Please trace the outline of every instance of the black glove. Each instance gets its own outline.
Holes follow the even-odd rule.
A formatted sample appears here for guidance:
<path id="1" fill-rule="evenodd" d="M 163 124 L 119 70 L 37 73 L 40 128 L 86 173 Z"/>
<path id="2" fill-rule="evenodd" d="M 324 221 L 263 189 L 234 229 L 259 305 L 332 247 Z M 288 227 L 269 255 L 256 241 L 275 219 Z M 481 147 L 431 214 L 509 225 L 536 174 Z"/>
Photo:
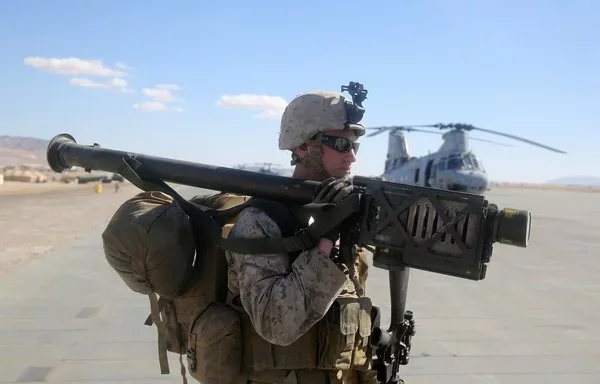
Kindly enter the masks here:
<path id="1" fill-rule="evenodd" d="M 332 177 L 323 181 L 317 189 L 314 196 L 313 201 L 314 204 L 336 204 L 351 194 L 353 190 L 353 187 L 348 179 L 337 179 Z M 323 236 L 331 240 L 335 243 L 339 238 L 339 228 L 334 228 Z M 319 217 L 314 217 L 315 221 L 319 220 Z M 328 213 L 323 213 L 320 215 L 325 215 Z"/>
<path id="2" fill-rule="evenodd" d="M 316 191 L 313 199 L 313 203 L 318 204 L 326 204 L 328 203 L 335 204 L 347 197 L 354 190 L 348 179 L 337 179 L 332 177 L 323 181 L 319 186 Z"/>

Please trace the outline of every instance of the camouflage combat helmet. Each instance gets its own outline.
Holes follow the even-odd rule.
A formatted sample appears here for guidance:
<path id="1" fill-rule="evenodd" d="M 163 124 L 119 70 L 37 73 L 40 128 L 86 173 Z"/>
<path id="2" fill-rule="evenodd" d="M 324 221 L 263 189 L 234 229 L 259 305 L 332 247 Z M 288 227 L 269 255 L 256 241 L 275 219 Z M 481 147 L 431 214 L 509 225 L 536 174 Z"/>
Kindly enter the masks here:
<path id="1" fill-rule="evenodd" d="M 287 105 L 282 116 L 279 137 L 279 149 L 284 150 L 291 150 L 301 145 L 322 131 L 334 129 L 350 129 L 355 130 L 357 137 L 365 134 L 366 130 L 363 125 L 359 123 L 362 117 L 362 113 L 356 113 L 357 109 L 353 103 L 346 100 L 344 96 L 336 92 L 320 91 L 302 94 L 298 96 Z"/>

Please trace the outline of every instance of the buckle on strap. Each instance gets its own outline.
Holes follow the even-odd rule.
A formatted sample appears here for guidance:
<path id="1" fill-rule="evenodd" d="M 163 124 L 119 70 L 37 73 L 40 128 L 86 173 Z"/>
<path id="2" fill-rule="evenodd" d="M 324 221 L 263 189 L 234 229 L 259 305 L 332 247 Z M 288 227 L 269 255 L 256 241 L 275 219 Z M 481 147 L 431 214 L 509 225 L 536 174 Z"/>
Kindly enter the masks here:
<path id="1" fill-rule="evenodd" d="M 301 230 L 294 235 L 294 237 L 298 239 L 302 245 L 303 249 L 307 249 L 314 246 L 316 242 L 316 241 L 313 237 L 309 232 L 307 228 Z"/>

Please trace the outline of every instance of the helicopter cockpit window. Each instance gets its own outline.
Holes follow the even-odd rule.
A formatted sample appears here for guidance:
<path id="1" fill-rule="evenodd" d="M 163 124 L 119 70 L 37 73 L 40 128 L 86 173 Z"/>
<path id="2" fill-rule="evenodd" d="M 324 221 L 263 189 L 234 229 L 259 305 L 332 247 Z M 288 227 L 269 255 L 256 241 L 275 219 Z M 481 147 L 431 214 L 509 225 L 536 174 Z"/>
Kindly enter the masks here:
<path id="1" fill-rule="evenodd" d="M 482 164 L 478 158 L 473 154 L 470 154 L 471 161 L 472 161 L 475 166 L 476 169 L 479 170 L 484 170 L 484 168 Z"/>
<path id="2" fill-rule="evenodd" d="M 483 166 L 477 157 L 472 153 L 469 153 L 463 156 L 463 160 L 465 164 L 465 168 L 467 169 L 471 169 L 483 171 L 484 170 Z"/>
<path id="3" fill-rule="evenodd" d="M 477 169 L 485 173 L 485 168 L 483 164 L 479 158 L 478 158 L 474 155 L 472 155 L 474 160 L 477 164 Z"/>
<path id="4" fill-rule="evenodd" d="M 446 157 L 442 157 L 444 158 L 441 158 L 439 162 L 438 162 L 436 166 L 438 171 L 444 171 L 446 168 Z"/>
<path id="5" fill-rule="evenodd" d="M 465 167 L 465 163 L 460 155 L 450 155 L 448 159 L 447 165 L 447 169 L 462 169 Z"/>
<path id="6" fill-rule="evenodd" d="M 476 162 L 474 161 L 473 157 L 469 154 L 466 155 L 462 157 L 462 158 L 464 166 L 464 169 L 472 170 L 476 170 L 477 168 Z"/>
<path id="7" fill-rule="evenodd" d="M 478 166 L 475 158 L 470 154 L 468 154 L 465 158 L 467 163 L 468 163 L 470 168 L 473 169 L 477 170 L 478 168 Z"/>

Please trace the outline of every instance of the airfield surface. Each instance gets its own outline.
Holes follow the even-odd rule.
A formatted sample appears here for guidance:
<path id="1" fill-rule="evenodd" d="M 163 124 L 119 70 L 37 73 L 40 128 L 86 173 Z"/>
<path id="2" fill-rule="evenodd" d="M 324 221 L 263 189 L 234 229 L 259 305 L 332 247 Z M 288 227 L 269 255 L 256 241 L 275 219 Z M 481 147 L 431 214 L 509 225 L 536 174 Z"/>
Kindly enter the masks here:
<path id="1" fill-rule="evenodd" d="M 497 244 L 485 280 L 476 282 L 415 270 L 411 271 L 407 309 L 414 310 L 417 328 L 409 364 L 402 368 L 402 377 L 410 384 L 507 384 L 600 383 L 600 219 L 600 193 L 594 193 L 496 188 L 488 193 L 488 199 L 502 207 L 529 209 L 533 214 L 532 236 L 528 250 Z M 75 211 L 87 209 L 89 217 L 100 221 L 79 228 L 76 239 L 52 245 L 51 249 L 0 276 L 0 383 L 28 382 L 77 383 L 181 383 L 178 356 L 170 354 L 171 375 L 161 375 L 157 361 L 156 328 L 142 324 L 149 313 L 149 303 L 145 296 L 130 291 L 105 261 L 99 234 L 119 202 L 114 193 L 106 197 L 104 213 L 100 215 L 98 202 L 85 209 L 85 201 L 99 201 L 98 195 L 83 199 L 78 195 L 70 200 L 82 205 L 63 216 L 76 215 Z M 367 292 L 383 310 L 383 326 L 389 323 L 387 271 L 371 268 Z M 50 225 L 49 216 L 44 214 L 43 219 L 33 220 L 27 227 L 39 233 Z M 19 204 L 35 204 L 41 198 L 32 196 Z M 64 201 L 54 197 L 43 202 L 67 205 Z M 135 191 L 124 188 L 121 200 Z M 186 198 L 196 193 L 186 189 Z M 189 383 L 196 382 L 188 375 Z"/>

